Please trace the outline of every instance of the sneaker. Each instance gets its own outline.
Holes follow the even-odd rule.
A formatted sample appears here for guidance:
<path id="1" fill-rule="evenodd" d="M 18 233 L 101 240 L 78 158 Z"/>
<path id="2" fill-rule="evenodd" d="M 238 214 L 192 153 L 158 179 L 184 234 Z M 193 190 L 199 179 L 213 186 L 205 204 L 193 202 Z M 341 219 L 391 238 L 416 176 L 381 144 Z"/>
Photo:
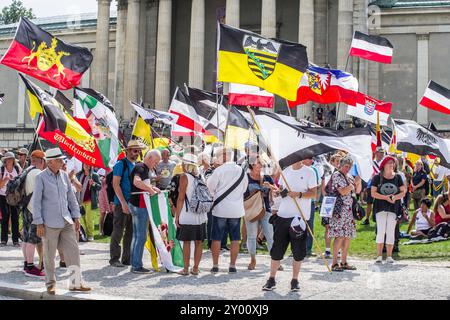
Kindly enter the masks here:
<path id="1" fill-rule="evenodd" d="M 386 263 L 392 264 L 396 261 L 391 257 L 388 257 L 387 256 Z"/>
<path id="2" fill-rule="evenodd" d="M 128 261 L 122 261 L 122 264 L 125 266 L 129 266 L 132 264 Z"/>
<path id="3" fill-rule="evenodd" d="M 218 273 L 219 272 L 219 268 L 217 267 L 212 267 L 210 271 L 212 273 Z"/>
<path id="4" fill-rule="evenodd" d="M 94 241 L 94 237 L 88 237 L 87 241 L 88 239 L 88 242 L 93 242 Z"/>
<path id="5" fill-rule="evenodd" d="M 142 267 L 141 268 L 133 269 L 132 267 L 131 271 L 132 273 L 139 274 L 146 274 L 150 273 L 150 270 Z"/>
<path id="6" fill-rule="evenodd" d="M 269 278 L 266 283 L 262 288 L 263 291 L 274 291 L 272 290 L 276 289 L 276 282 L 274 278 Z"/>
<path id="7" fill-rule="evenodd" d="M 375 259 L 375 263 L 380 263 L 381 264 L 383 260 L 382 261 L 382 256 L 378 256 L 376 260 Z"/>
<path id="8" fill-rule="evenodd" d="M 369 219 L 365 219 L 361 224 L 362 225 L 370 225 L 370 223 Z"/>
<path id="9" fill-rule="evenodd" d="M 227 246 L 223 246 L 225 247 L 221 247 L 221 251 L 230 251 L 229 247 Z"/>
<path id="10" fill-rule="evenodd" d="M 126 266 L 118 261 L 116 262 L 114 262 L 110 264 L 111 266 L 121 268 L 125 267 Z"/>
<path id="11" fill-rule="evenodd" d="M 297 279 L 292 279 L 291 282 L 291 290 L 289 291 L 294 292 L 298 292 L 300 289 L 299 283 Z"/>
<path id="12" fill-rule="evenodd" d="M 329 251 L 325 251 L 324 256 L 325 259 L 331 259 L 332 257 L 331 252 Z"/>
<path id="13" fill-rule="evenodd" d="M 229 267 L 229 273 L 235 274 L 236 272 L 237 274 L 237 270 L 236 267 Z"/>
<path id="14" fill-rule="evenodd" d="M 35 266 L 32 267 L 32 268 L 25 270 L 25 275 L 29 277 L 41 278 L 45 277 L 45 273 L 44 273 L 41 271 Z"/>
<path id="15" fill-rule="evenodd" d="M 67 268 L 66 263 L 62 261 L 59 262 L 59 267 L 62 268 Z"/>

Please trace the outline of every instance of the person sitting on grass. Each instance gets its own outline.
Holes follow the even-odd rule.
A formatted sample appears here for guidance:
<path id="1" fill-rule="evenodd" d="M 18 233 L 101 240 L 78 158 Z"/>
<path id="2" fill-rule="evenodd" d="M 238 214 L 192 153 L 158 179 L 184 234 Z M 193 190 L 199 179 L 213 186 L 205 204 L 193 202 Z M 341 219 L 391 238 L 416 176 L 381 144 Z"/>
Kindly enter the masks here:
<path id="1" fill-rule="evenodd" d="M 432 203 L 431 199 L 426 197 L 421 200 L 421 205 L 419 209 L 415 211 L 414 215 L 413 220 L 415 220 L 416 226 L 416 230 L 411 231 L 411 235 L 416 238 L 423 238 L 427 236 L 429 231 L 435 226 L 434 212 L 430 210 Z"/>

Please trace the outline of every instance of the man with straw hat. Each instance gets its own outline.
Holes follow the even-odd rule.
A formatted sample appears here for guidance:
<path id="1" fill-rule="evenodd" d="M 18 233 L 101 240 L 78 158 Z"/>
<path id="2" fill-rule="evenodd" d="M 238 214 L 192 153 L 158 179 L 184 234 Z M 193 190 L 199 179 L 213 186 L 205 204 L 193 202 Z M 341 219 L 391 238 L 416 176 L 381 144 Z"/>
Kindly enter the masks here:
<path id="1" fill-rule="evenodd" d="M 81 282 L 80 264 L 80 257 L 77 239 L 77 234 L 80 229 L 80 209 L 74 193 L 71 186 L 71 182 L 67 173 L 62 170 L 65 157 L 59 148 L 54 148 L 46 151 L 45 156 L 47 163 L 47 168 L 37 175 L 36 178 L 32 201 L 33 207 L 33 224 L 37 225 L 37 236 L 42 238 L 44 253 L 44 265 L 46 276 L 46 281 L 47 293 L 54 296 L 56 292 L 55 261 L 56 250 L 59 249 L 63 252 L 67 266 L 78 269 L 75 273 L 69 288 L 70 291 L 79 291 L 86 292 L 92 290 Z"/>
<path id="2" fill-rule="evenodd" d="M 141 153 L 146 147 L 137 140 L 129 140 L 126 150 L 126 157 L 115 164 L 113 168 L 113 180 L 112 182 L 115 194 L 114 199 L 113 228 L 110 245 L 110 265 L 116 267 L 123 267 L 130 264 L 131 248 L 132 237 L 133 233 L 132 228 L 132 220 L 128 203 L 130 199 L 132 184 L 130 176 L 135 164 Z M 123 237 L 123 253 L 120 245 Z"/>
<path id="3" fill-rule="evenodd" d="M 26 148 L 20 148 L 17 153 L 18 159 L 19 164 L 22 169 L 24 169 L 28 167 L 27 156 L 28 158 L 28 149 Z"/>

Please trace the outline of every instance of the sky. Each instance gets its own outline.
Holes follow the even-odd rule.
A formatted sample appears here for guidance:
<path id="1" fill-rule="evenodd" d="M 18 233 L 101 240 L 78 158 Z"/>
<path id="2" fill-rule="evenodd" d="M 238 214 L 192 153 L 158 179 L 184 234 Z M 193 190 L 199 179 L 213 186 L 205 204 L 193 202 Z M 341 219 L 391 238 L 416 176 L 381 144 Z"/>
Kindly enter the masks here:
<path id="1" fill-rule="evenodd" d="M 84 13 L 97 12 L 97 1 L 95 0 L 28 0 L 21 0 L 25 7 L 33 9 L 33 12 L 36 17 L 46 17 L 59 15 L 72 14 Z M 12 0 L 0 0 L 0 10 L 5 6 L 11 4 Z M 111 1 L 111 8 L 115 9 L 116 5 L 116 1 Z"/>

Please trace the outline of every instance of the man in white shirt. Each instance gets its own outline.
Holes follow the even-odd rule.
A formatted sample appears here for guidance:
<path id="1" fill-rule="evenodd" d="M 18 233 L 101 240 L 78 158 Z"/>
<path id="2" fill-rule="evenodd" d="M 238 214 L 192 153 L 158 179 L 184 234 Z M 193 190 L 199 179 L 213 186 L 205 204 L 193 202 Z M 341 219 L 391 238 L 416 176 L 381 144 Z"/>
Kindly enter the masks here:
<path id="1" fill-rule="evenodd" d="M 227 228 L 230 234 L 231 241 L 230 258 L 229 273 L 236 273 L 236 261 L 239 250 L 240 232 L 240 221 L 244 214 L 244 201 L 243 197 L 248 185 L 248 179 L 243 169 L 232 161 L 232 150 L 228 148 L 218 148 L 215 153 L 217 167 L 207 181 L 208 188 L 214 200 L 215 205 L 212 211 L 212 227 L 211 238 L 212 242 L 211 247 L 213 262 L 212 274 L 219 272 L 219 256 L 221 243 L 224 233 Z M 222 196 L 227 193 L 225 197 Z"/>
<path id="2" fill-rule="evenodd" d="M 433 183 L 432 196 L 435 198 L 439 195 L 443 193 L 445 190 L 444 181 L 446 177 L 450 182 L 450 170 L 447 168 L 440 165 L 440 161 L 438 157 L 436 159 L 433 166 L 432 167 L 433 178 Z"/>
<path id="3" fill-rule="evenodd" d="M 283 197 L 280 204 L 279 209 L 275 218 L 271 218 L 274 229 L 274 242 L 270 252 L 271 258 L 271 266 L 270 277 L 262 289 L 266 291 L 272 291 L 276 286 L 275 277 L 277 271 L 289 244 L 291 244 L 291 250 L 294 258 L 293 265 L 293 274 L 291 282 L 291 291 L 299 291 L 298 275 L 299 275 L 301 264 L 306 255 L 307 247 L 307 237 L 306 222 L 310 219 L 311 209 L 311 199 L 315 199 L 317 195 L 317 179 L 316 174 L 313 169 L 305 165 L 300 161 L 285 169 L 280 180 L 281 196 Z M 297 202 L 306 221 L 303 222 L 295 201 Z M 298 225 L 299 219 L 301 223 Z"/>

